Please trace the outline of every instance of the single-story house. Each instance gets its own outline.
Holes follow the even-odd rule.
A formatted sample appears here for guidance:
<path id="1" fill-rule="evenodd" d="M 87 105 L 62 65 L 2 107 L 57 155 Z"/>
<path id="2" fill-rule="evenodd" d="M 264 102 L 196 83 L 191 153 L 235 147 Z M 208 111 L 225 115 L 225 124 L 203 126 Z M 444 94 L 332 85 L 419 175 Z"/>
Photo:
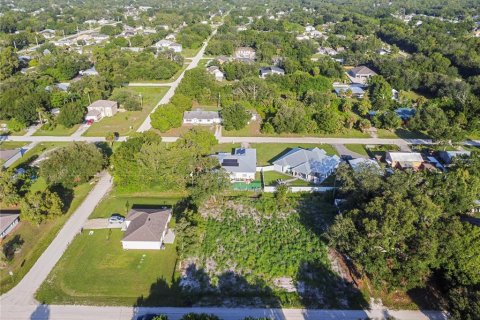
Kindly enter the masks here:
<path id="1" fill-rule="evenodd" d="M 340 158 L 336 155 L 329 157 L 323 149 L 315 148 L 310 149 L 294 148 L 273 162 L 274 170 L 283 173 L 289 174 L 300 179 L 319 184 L 322 182 L 332 174 L 338 166 L 340 162 Z"/>
<path id="2" fill-rule="evenodd" d="M 365 66 L 358 66 L 356 67 L 351 69 L 347 72 L 347 76 L 348 76 L 352 83 L 366 84 L 369 78 L 378 74 L 369 68 Z"/>
<path id="3" fill-rule="evenodd" d="M 166 39 L 163 39 L 154 44 L 153 47 L 154 47 L 158 50 L 171 50 L 178 53 L 182 51 L 182 45 Z"/>
<path id="4" fill-rule="evenodd" d="M 405 169 L 412 169 L 417 170 L 421 167 L 424 162 L 422 155 L 420 153 L 410 152 L 391 152 L 387 151 L 385 157 L 386 161 L 392 168 Z"/>
<path id="5" fill-rule="evenodd" d="M 184 124 L 198 124 L 203 125 L 220 124 L 221 122 L 221 118 L 219 114 L 219 112 L 213 111 L 206 111 L 199 109 L 198 109 L 194 111 L 186 111 L 184 112 L 183 121 Z"/>
<path id="6" fill-rule="evenodd" d="M 50 92 L 55 89 L 57 89 L 64 92 L 68 91 L 69 87 L 70 87 L 70 83 L 58 83 L 51 86 L 46 86 L 45 89 L 46 91 Z"/>
<path id="7" fill-rule="evenodd" d="M 87 108 L 87 114 L 85 118 L 86 121 L 92 120 L 94 121 L 98 121 L 105 117 L 111 117 L 118 112 L 118 104 L 116 101 L 104 100 L 98 100 L 90 104 Z"/>
<path id="8" fill-rule="evenodd" d="M 56 35 L 56 31 L 52 29 L 45 29 L 39 32 L 45 39 L 51 39 L 55 37 Z"/>
<path id="9" fill-rule="evenodd" d="M 207 72 L 215 77 L 215 80 L 219 81 L 223 81 L 224 79 L 224 73 L 220 70 L 218 66 L 209 66 L 211 67 L 207 67 Z"/>
<path id="10" fill-rule="evenodd" d="M 256 56 L 256 50 L 250 47 L 239 47 L 238 49 L 237 47 L 234 53 L 234 56 L 236 59 L 240 59 L 244 58 L 254 60 Z"/>
<path id="11" fill-rule="evenodd" d="M 161 250 L 167 232 L 169 223 L 172 215 L 172 210 L 165 208 L 136 208 L 130 210 L 125 221 L 126 229 L 124 236 L 121 241 L 123 249 Z"/>
<path id="12" fill-rule="evenodd" d="M 363 98 L 365 92 L 361 86 L 353 84 L 333 84 L 333 87 L 336 94 L 338 97 L 345 96 L 350 90 L 352 97 L 360 98 Z"/>
<path id="13" fill-rule="evenodd" d="M 338 54 L 338 52 L 334 49 L 330 47 L 320 47 L 317 49 L 317 53 L 324 55 L 334 56 Z"/>
<path id="14" fill-rule="evenodd" d="M 373 159 L 357 158 L 355 159 L 348 160 L 348 163 L 352 169 L 356 172 L 362 169 L 363 168 L 370 168 L 373 170 L 378 170 L 379 174 L 383 171 L 380 170 L 382 170 L 379 164 L 376 160 Z"/>
<path id="15" fill-rule="evenodd" d="M 264 79 L 268 76 L 276 74 L 277 75 L 284 75 L 285 73 L 284 69 L 274 66 L 269 66 L 271 67 L 266 67 L 260 68 L 259 73 L 260 78 Z"/>
<path id="16" fill-rule="evenodd" d="M 229 174 L 232 182 L 239 181 L 251 181 L 255 180 L 256 168 L 256 149 L 246 148 L 236 148 L 233 153 L 219 153 L 213 156 L 218 159 L 222 168 L 226 170 Z"/>
<path id="17" fill-rule="evenodd" d="M 2 211 L 4 212 L 0 212 L 0 239 L 2 239 L 6 237 L 14 228 L 18 223 L 19 222 L 19 218 L 20 216 L 18 212 L 6 211 Z"/>
<path id="18" fill-rule="evenodd" d="M 441 151 L 439 152 L 439 156 L 444 163 L 448 165 L 452 163 L 454 158 L 458 156 L 466 157 L 470 157 L 471 153 L 472 152 L 468 151 L 464 150 L 465 151 Z"/>

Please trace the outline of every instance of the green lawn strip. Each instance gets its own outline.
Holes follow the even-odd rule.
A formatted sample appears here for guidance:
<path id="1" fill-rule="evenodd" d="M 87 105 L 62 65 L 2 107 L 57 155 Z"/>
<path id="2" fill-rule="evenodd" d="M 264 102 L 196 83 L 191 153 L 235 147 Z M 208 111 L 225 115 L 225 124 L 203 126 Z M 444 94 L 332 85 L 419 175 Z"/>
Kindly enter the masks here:
<path id="1" fill-rule="evenodd" d="M 183 196 L 182 194 L 168 193 L 155 193 L 153 192 L 149 193 L 125 194 L 118 194 L 114 192 L 102 200 L 102 201 L 95 209 L 93 213 L 91 214 L 90 219 L 97 218 L 105 218 L 109 217 L 114 213 L 118 213 L 124 215 L 128 214 L 128 209 L 136 205 L 175 205 Z"/>
<path id="2" fill-rule="evenodd" d="M 127 111 L 118 113 L 112 117 L 106 117 L 98 122 L 93 123 L 90 127 L 84 134 L 84 136 L 98 136 L 103 137 L 109 132 L 117 132 L 121 135 L 127 135 L 135 131 L 140 126 L 150 113 L 155 106 L 170 88 L 167 87 L 129 87 L 128 89 L 142 95 L 143 99 L 143 109 L 140 111 Z"/>
<path id="3" fill-rule="evenodd" d="M 223 130 L 222 133 L 224 137 L 247 136 L 272 137 L 310 137 L 333 138 L 369 138 L 369 135 L 358 130 L 352 129 L 345 129 L 338 133 L 331 134 L 317 133 L 301 133 L 297 134 L 293 133 L 279 133 L 269 134 L 261 133 L 258 131 L 255 132 L 255 129 L 253 123 L 251 126 L 249 125 L 242 129 L 238 130 L 229 131 Z"/>
<path id="4" fill-rule="evenodd" d="M 358 144 L 346 144 L 345 147 L 351 151 L 352 151 L 361 155 L 368 156 L 368 154 L 367 150 L 366 150 L 364 145 Z"/>
<path id="5" fill-rule="evenodd" d="M 67 128 L 62 125 L 58 124 L 51 130 L 43 129 L 43 126 L 32 135 L 37 136 L 69 136 L 73 134 L 80 126 L 80 124 L 75 125 L 71 128 Z"/>
<path id="6" fill-rule="evenodd" d="M 70 142 L 43 142 L 38 144 L 33 148 L 27 151 L 21 158 L 14 162 L 11 166 L 11 168 L 13 168 L 28 164 L 35 160 L 37 157 L 47 150 L 59 147 L 67 146 Z"/>
<path id="7" fill-rule="evenodd" d="M 1 141 L 0 144 L 0 150 L 8 150 L 20 148 L 28 144 L 28 142 L 7 141 Z"/>
<path id="8" fill-rule="evenodd" d="M 91 235 L 86 231 L 76 237 L 52 272 L 37 293 L 36 298 L 40 301 L 46 303 L 64 304 L 111 305 L 134 305 L 139 297 L 149 297 L 151 286 L 159 280 L 164 284 L 164 299 L 159 299 L 158 305 L 166 304 L 176 305 L 177 300 L 168 287 L 172 285 L 177 257 L 176 253 L 175 244 L 167 244 L 165 250 L 123 250 L 121 243 L 123 233 L 120 229 L 104 230 L 95 230 Z M 156 286 L 155 294 L 162 294 Z"/>
<path id="9" fill-rule="evenodd" d="M 183 48 L 181 55 L 185 58 L 192 58 L 196 56 L 200 49 L 201 48 Z"/>
<path id="10" fill-rule="evenodd" d="M 307 144 L 285 143 L 260 143 L 258 144 L 251 144 L 250 147 L 257 149 L 257 166 L 263 166 L 270 165 L 272 160 L 276 160 L 275 159 L 289 151 L 290 149 L 298 147 L 303 148 L 312 148 L 317 147 L 326 150 L 327 154 L 332 155 L 337 154 L 336 150 L 332 146 L 328 144 Z"/>
<path id="11" fill-rule="evenodd" d="M 44 251 L 50 244 L 71 215 L 83 201 L 87 195 L 89 191 L 93 188 L 93 184 L 87 183 L 79 186 L 74 189 L 74 198 L 67 213 L 65 215 L 38 225 L 31 224 L 27 222 L 21 222 L 18 226 L 4 241 L 4 244 L 17 235 L 24 241 L 20 251 L 16 253 L 13 259 L 9 261 L 6 268 L 0 270 L 0 293 L 4 293 L 16 285 L 31 268 Z M 9 271 L 12 271 L 14 275 L 13 278 L 9 276 Z M 41 189 L 40 184 L 35 187 Z M 42 183 L 39 178 L 38 183 Z"/>

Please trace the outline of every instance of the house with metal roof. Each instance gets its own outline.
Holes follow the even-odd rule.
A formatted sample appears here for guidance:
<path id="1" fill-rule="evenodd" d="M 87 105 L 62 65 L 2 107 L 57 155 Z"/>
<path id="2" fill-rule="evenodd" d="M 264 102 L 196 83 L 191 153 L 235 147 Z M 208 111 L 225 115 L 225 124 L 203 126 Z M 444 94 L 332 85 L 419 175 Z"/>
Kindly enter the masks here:
<path id="1" fill-rule="evenodd" d="M 379 164 L 376 160 L 373 159 L 358 158 L 354 159 L 348 160 L 348 164 L 349 164 L 353 171 L 358 172 L 362 170 L 363 169 L 367 169 L 367 168 L 373 171 L 378 171 L 379 174 L 382 174 L 382 170 Z"/>
<path id="2" fill-rule="evenodd" d="M 439 156 L 443 162 L 447 165 L 451 164 L 456 157 L 470 157 L 471 153 L 470 151 L 463 150 L 461 151 L 441 151 L 439 152 Z"/>
<path id="3" fill-rule="evenodd" d="M 207 125 L 220 124 L 221 122 L 221 118 L 219 112 L 215 111 L 206 111 L 199 109 L 192 111 L 186 111 L 184 112 L 183 121 L 184 124 L 201 125 Z"/>
<path id="4" fill-rule="evenodd" d="M 20 216 L 18 211 L 9 211 L 3 210 L 3 212 L 0 212 L 0 239 L 2 239 L 6 237 L 15 227 L 18 224 L 19 220 L 19 216 Z"/>
<path id="5" fill-rule="evenodd" d="M 232 182 L 243 181 L 251 182 L 251 181 L 255 180 L 256 168 L 256 149 L 246 148 L 236 148 L 233 153 L 219 153 L 213 156 L 219 160 L 221 166 L 229 175 Z"/>
<path id="6" fill-rule="evenodd" d="M 362 98 L 365 94 L 365 89 L 364 91 L 361 85 L 351 84 L 342 84 L 334 83 L 333 86 L 335 92 L 337 96 L 342 97 L 346 96 L 348 94 L 346 93 L 351 93 L 351 97 Z"/>
<path id="7" fill-rule="evenodd" d="M 274 170 L 283 173 L 288 174 L 303 180 L 314 183 L 319 184 L 331 175 L 339 165 L 340 159 L 337 155 L 329 156 L 326 154 L 325 150 L 317 148 L 306 149 L 300 148 L 294 148 L 273 162 Z"/>
<path id="8" fill-rule="evenodd" d="M 410 169 L 417 170 L 421 167 L 424 162 L 423 156 L 419 153 L 411 152 L 386 152 L 385 159 L 388 164 L 393 168 L 404 169 Z"/>
<path id="9" fill-rule="evenodd" d="M 131 209 L 125 221 L 126 229 L 124 236 L 121 241 L 123 249 L 132 249 L 157 250 L 161 249 L 168 232 L 168 227 L 172 214 L 172 208 L 139 208 Z"/>
<path id="10" fill-rule="evenodd" d="M 284 69 L 274 66 L 268 66 L 270 67 L 266 67 L 260 68 L 259 73 L 260 78 L 264 79 L 268 76 L 273 75 L 284 75 L 285 73 Z"/>

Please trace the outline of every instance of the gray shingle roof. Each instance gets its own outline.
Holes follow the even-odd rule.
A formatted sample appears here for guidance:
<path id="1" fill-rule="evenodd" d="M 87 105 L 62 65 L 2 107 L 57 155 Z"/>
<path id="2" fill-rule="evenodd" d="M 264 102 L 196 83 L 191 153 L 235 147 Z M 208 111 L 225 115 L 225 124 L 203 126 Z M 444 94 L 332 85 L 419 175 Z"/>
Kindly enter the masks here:
<path id="1" fill-rule="evenodd" d="M 366 66 L 358 66 L 356 67 L 351 69 L 349 72 L 352 76 L 363 75 L 370 75 L 372 76 L 378 74 Z"/>
<path id="2" fill-rule="evenodd" d="M 130 222 L 122 240 L 123 241 L 161 241 L 162 235 L 167 227 L 167 224 L 172 211 L 171 209 L 155 208 L 147 208 L 143 209 L 132 209 L 129 213 L 126 220 Z"/>
<path id="3" fill-rule="evenodd" d="M 19 213 L 13 213 L 9 212 L 11 213 L 0 213 L 0 232 L 2 232 L 6 230 L 15 220 L 19 218 Z"/>
<path id="4" fill-rule="evenodd" d="M 97 100 L 88 106 L 87 108 L 97 108 L 101 107 L 102 108 L 110 107 L 114 107 L 118 104 L 117 103 L 116 101 L 104 100 Z"/>

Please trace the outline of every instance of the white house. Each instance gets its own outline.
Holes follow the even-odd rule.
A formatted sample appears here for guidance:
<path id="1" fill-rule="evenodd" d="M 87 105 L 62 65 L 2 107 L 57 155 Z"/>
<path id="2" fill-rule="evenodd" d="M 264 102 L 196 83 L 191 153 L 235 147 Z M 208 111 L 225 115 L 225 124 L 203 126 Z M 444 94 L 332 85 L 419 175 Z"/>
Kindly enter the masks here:
<path id="1" fill-rule="evenodd" d="M 393 168 L 404 169 L 412 169 L 417 170 L 421 167 L 424 162 L 422 155 L 420 153 L 408 152 L 386 152 L 385 159 L 388 164 Z"/>
<path id="2" fill-rule="evenodd" d="M 206 111 L 199 109 L 198 109 L 194 111 L 186 111 L 184 112 L 183 123 L 186 124 L 201 125 L 205 125 L 220 124 L 221 122 L 221 118 L 218 112 L 214 111 Z"/>
<path id="3" fill-rule="evenodd" d="M 2 239 L 6 237 L 14 228 L 18 223 L 19 221 L 19 213 L 17 212 L 11 212 L 3 211 L 5 212 L 0 212 L 0 239 Z"/>
<path id="4" fill-rule="evenodd" d="M 215 77 L 215 80 L 219 81 L 223 81 L 224 79 L 224 73 L 216 66 L 209 66 L 211 67 L 207 67 L 207 72 Z"/>
<path id="5" fill-rule="evenodd" d="M 153 45 L 157 50 L 172 50 L 177 53 L 182 51 L 182 45 L 166 39 L 162 39 Z"/>
<path id="6" fill-rule="evenodd" d="M 351 81 L 353 83 L 366 84 L 369 78 L 378 74 L 369 68 L 365 66 L 358 66 L 348 71 L 347 75 Z"/>
<path id="7" fill-rule="evenodd" d="M 87 114 L 85 118 L 86 121 L 92 120 L 94 121 L 98 121 L 105 117 L 111 117 L 118 112 L 118 105 L 116 101 L 104 100 L 98 100 L 90 104 L 87 108 Z"/>
<path id="8" fill-rule="evenodd" d="M 284 75 L 285 73 L 285 71 L 281 68 L 275 66 L 272 66 L 268 67 L 260 68 L 259 74 L 260 78 L 264 79 L 268 76 L 273 75 Z"/>
<path id="9" fill-rule="evenodd" d="M 329 176 L 333 173 L 340 163 L 340 158 L 336 155 L 329 157 L 323 149 L 315 148 L 310 149 L 294 148 L 273 162 L 274 170 L 279 172 L 288 174 L 303 180 L 318 184 L 322 183 Z"/>
<path id="10" fill-rule="evenodd" d="M 218 159 L 222 168 L 226 170 L 229 174 L 232 182 L 239 181 L 251 181 L 255 180 L 256 168 L 256 149 L 244 148 L 236 148 L 233 153 L 219 153 L 213 156 Z"/>
<path id="11" fill-rule="evenodd" d="M 236 49 L 234 53 L 234 57 L 237 59 L 249 59 L 254 60 L 256 56 L 256 52 L 253 48 L 249 47 L 240 47 Z"/>
<path id="12" fill-rule="evenodd" d="M 130 210 L 125 221 L 126 229 L 124 236 L 121 241 L 123 249 L 132 250 L 138 249 L 145 250 L 160 250 L 165 239 L 172 214 L 172 210 L 164 208 L 144 208 L 142 209 L 139 208 Z"/>

